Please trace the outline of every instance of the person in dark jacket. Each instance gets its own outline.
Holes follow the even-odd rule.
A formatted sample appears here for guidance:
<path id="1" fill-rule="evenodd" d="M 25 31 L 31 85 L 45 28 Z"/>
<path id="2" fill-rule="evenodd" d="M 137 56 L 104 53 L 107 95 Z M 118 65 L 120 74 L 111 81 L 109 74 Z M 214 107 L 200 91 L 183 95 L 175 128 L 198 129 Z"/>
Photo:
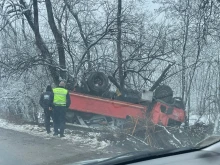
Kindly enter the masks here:
<path id="1" fill-rule="evenodd" d="M 50 117 L 52 117 L 52 112 L 53 100 L 53 96 L 52 89 L 50 85 L 48 85 L 46 89 L 46 92 L 42 93 L 40 99 L 39 103 L 44 110 L 45 118 L 45 124 L 46 130 L 48 134 L 51 132 L 50 129 Z"/>
<path id="2" fill-rule="evenodd" d="M 63 81 L 61 81 L 59 85 L 59 87 L 53 89 L 53 110 L 54 132 L 54 136 L 58 135 L 58 128 L 60 128 L 60 137 L 66 137 L 64 136 L 65 122 L 66 116 L 66 112 L 69 107 L 71 103 L 70 97 L 69 93 L 67 89 L 65 89 L 65 82 Z"/>

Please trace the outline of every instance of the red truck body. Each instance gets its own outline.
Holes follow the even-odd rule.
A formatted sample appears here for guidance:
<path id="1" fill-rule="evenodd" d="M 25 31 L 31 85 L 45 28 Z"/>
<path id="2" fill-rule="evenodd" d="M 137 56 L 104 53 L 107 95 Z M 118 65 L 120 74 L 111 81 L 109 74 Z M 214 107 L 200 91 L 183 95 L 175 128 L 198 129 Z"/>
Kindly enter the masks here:
<path id="1" fill-rule="evenodd" d="M 170 120 L 175 121 L 182 123 L 185 121 L 185 111 L 182 109 L 176 107 L 170 106 L 164 103 L 158 102 L 154 105 L 154 106 L 151 112 L 151 121 L 155 124 L 159 124 L 164 126 L 168 126 Z M 162 113 L 161 109 L 162 105 L 163 107 L 167 107 L 166 108 Z M 170 110 L 172 111 L 168 112 L 170 108 Z"/>
<path id="2" fill-rule="evenodd" d="M 170 111 L 170 106 L 160 102 L 156 102 L 151 110 L 149 110 L 147 106 L 142 105 L 138 104 L 134 104 L 120 101 L 102 98 L 71 92 L 70 95 L 71 100 L 71 104 L 69 108 L 72 110 L 89 113 L 107 116 L 116 118 L 125 119 L 128 117 L 131 117 L 141 119 L 146 119 L 147 115 L 146 117 L 147 112 L 149 112 L 151 120 L 154 124 L 160 124 L 164 126 L 167 126 L 170 119 L 180 122 L 184 122 L 185 116 L 185 112 L 183 109 L 175 108 L 177 107 L 172 107 L 172 112 L 168 114 L 167 115 L 167 111 Z M 161 111 L 161 106 L 163 106 L 163 108 L 164 112 Z"/>

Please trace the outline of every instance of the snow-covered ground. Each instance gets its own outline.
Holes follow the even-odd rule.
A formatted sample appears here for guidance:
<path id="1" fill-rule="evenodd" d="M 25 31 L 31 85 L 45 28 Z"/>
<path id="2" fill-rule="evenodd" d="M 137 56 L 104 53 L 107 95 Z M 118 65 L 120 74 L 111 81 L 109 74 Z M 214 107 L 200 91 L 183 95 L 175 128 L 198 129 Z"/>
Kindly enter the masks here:
<path id="1" fill-rule="evenodd" d="M 87 133 L 82 131 L 76 134 L 74 130 L 72 130 L 66 129 L 65 131 L 66 133 L 64 138 L 60 138 L 63 140 L 67 140 L 72 143 L 80 144 L 79 146 L 83 147 L 86 146 L 90 146 L 90 148 L 95 150 L 99 149 L 103 149 L 110 145 L 110 141 L 99 141 L 98 138 L 100 135 L 100 133 L 91 132 Z M 30 134 L 34 136 L 39 136 L 45 138 L 45 139 L 58 138 L 53 136 L 53 133 L 49 134 L 47 134 L 44 127 L 40 127 L 36 125 L 29 125 L 27 124 L 23 125 L 19 125 L 11 123 L 3 119 L 0 119 L 0 127 L 6 129 L 8 129 L 21 132 Z"/>
<path id="2" fill-rule="evenodd" d="M 189 125 L 193 125 L 197 122 L 201 122 L 207 124 L 209 123 L 209 116 L 207 115 L 199 116 L 201 115 L 191 114 L 189 118 Z"/>

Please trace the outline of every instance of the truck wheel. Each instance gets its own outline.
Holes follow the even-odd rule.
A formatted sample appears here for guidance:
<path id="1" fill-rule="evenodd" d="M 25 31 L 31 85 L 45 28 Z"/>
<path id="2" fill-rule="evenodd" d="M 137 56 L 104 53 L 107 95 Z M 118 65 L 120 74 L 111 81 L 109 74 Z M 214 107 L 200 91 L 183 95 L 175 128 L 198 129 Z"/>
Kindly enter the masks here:
<path id="1" fill-rule="evenodd" d="M 157 88 L 156 89 L 154 93 L 154 97 L 157 99 L 159 99 L 167 103 L 172 103 L 173 97 L 173 92 L 171 88 L 169 86 L 165 85 L 162 85 Z"/>
<path id="2" fill-rule="evenodd" d="M 106 91 L 106 89 L 107 91 L 109 86 L 108 77 L 102 72 L 95 72 L 93 73 L 88 77 L 87 82 L 88 86 L 90 90 L 96 93 L 102 93 Z"/>

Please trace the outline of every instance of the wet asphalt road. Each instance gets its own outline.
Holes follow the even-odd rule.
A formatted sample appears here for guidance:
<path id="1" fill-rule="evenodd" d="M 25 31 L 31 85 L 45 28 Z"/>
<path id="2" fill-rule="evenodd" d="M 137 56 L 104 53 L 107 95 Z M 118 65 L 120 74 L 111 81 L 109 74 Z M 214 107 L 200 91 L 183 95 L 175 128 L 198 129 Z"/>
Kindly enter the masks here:
<path id="1" fill-rule="evenodd" d="M 89 146 L 78 146 L 81 144 L 74 144 L 65 140 L 60 139 L 59 137 L 48 139 L 41 137 L 35 136 L 28 134 L 6 129 L 0 128 L 0 165 L 58 165 L 62 164 L 63 165 L 80 161 L 85 160 L 91 159 L 104 158 L 112 156 L 120 150 L 120 148 L 109 146 L 105 149 L 94 151 L 94 149 L 90 149 Z"/>

